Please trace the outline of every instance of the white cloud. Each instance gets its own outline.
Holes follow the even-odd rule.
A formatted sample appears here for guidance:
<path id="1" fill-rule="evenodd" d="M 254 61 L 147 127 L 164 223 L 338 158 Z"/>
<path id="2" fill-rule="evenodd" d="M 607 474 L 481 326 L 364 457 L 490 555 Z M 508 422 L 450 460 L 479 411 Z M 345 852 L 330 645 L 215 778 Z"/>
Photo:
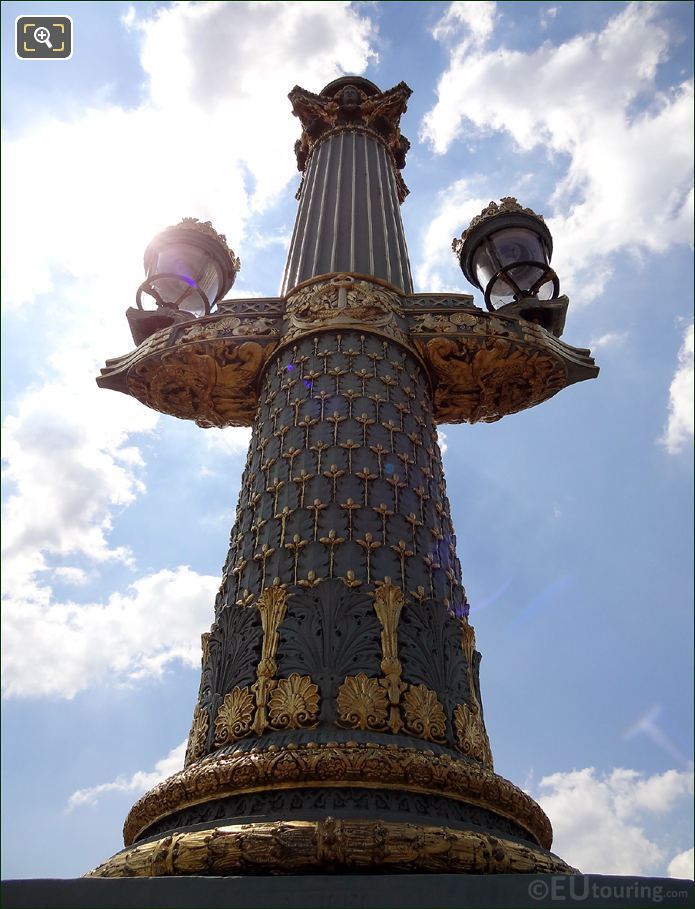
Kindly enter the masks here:
<path id="1" fill-rule="evenodd" d="M 589 346 L 592 350 L 603 349 L 610 347 L 617 347 L 622 346 L 627 337 L 628 333 L 624 332 L 610 331 L 590 339 Z"/>
<path id="2" fill-rule="evenodd" d="M 163 758 L 157 761 L 152 771 L 136 771 L 130 778 L 118 777 L 113 781 L 74 791 L 68 801 L 67 809 L 70 810 L 88 805 L 95 805 L 103 795 L 113 792 L 129 792 L 135 794 L 141 794 L 155 786 L 156 784 L 182 769 L 184 761 L 187 742 L 185 740 L 174 748 Z"/>
<path id="3" fill-rule="evenodd" d="M 693 408 L 694 390 L 694 327 L 692 322 L 686 330 L 683 342 L 678 354 L 678 365 L 669 389 L 669 412 L 667 425 L 660 441 L 670 454 L 677 454 L 688 446 L 693 438 L 694 424 Z"/>
<path id="4" fill-rule="evenodd" d="M 108 539 L 114 509 L 128 505 L 142 487 L 138 474 L 142 459 L 137 448 L 128 443 L 130 433 L 152 429 L 156 415 L 122 395 L 108 396 L 93 384 L 93 377 L 88 373 L 80 383 L 65 377 L 47 382 L 26 392 L 17 402 L 14 413 L 5 419 L 2 436 L 3 458 L 7 464 L 3 478 L 12 488 L 4 510 L 3 558 L 4 562 L 3 587 L 6 596 L 24 597 L 37 572 L 45 570 L 45 555 L 84 555 L 100 563 L 108 559 L 128 559 L 128 552 L 124 548 L 110 549 Z"/>
<path id="5" fill-rule="evenodd" d="M 663 865 L 665 855 L 663 847 L 645 832 L 645 824 L 650 815 L 664 815 L 679 805 L 687 805 L 693 798 L 693 771 L 670 770 L 664 773 L 647 776 L 634 770 L 618 768 L 601 775 L 593 767 L 581 770 L 555 774 L 542 778 L 535 796 L 550 818 L 554 829 L 553 851 L 562 856 L 565 861 L 587 873 L 637 875 L 658 873 Z"/>
<path id="6" fill-rule="evenodd" d="M 496 16 L 496 3 L 491 0 L 454 0 L 434 28 L 432 33 L 436 40 L 445 41 L 457 36 L 463 29 L 467 43 L 477 45 L 484 44 L 493 32 Z"/>
<path id="7" fill-rule="evenodd" d="M 135 7 L 132 5 L 127 8 L 126 12 L 122 15 L 121 20 L 122 24 L 127 28 L 131 28 L 135 22 L 136 18 L 136 12 Z"/>
<path id="8" fill-rule="evenodd" d="M 255 181 L 252 203 L 258 209 L 283 187 L 296 169 L 292 148 L 298 132 L 286 95 L 296 81 L 316 91 L 342 72 L 362 72 L 374 54 L 371 48 L 374 30 L 370 20 L 359 15 L 347 2 L 321 2 L 309 5 L 301 3 L 272 4 L 242 3 L 183 4 L 162 10 L 137 24 L 143 35 L 142 62 L 149 78 L 150 97 L 155 108 L 175 114 L 179 131 L 183 115 L 195 115 L 206 129 L 201 135 L 215 135 L 215 141 L 197 149 L 196 191 L 211 202 L 210 190 L 228 185 L 230 167 L 238 160 L 250 169 Z M 212 145 L 219 147 L 217 162 L 209 158 Z"/>
<path id="9" fill-rule="evenodd" d="M 84 278 L 89 274 L 102 278 L 100 306 L 111 305 L 121 310 L 127 299 L 110 295 L 105 277 L 129 270 L 131 295 L 137 285 L 143 248 L 156 231 L 186 214 L 215 219 L 215 224 L 238 246 L 250 211 L 263 209 L 297 172 L 292 148 L 299 131 L 286 96 L 295 81 L 317 90 L 343 71 L 362 72 L 372 55 L 372 24 L 344 2 L 267 4 L 182 4 L 158 10 L 151 18 L 138 18 L 136 9 L 125 14 L 128 27 L 142 40 L 141 61 L 148 78 L 146 100 L 136 109 L 127 110 L 115 105 L 89 109 L 70 122 L 44 117 L 24 134 L 5 144 L 4 213 L 13 230 L 4 231 L 5 306 L 16 306 L 54 288 L 59 273 Z M 45 206 L 46 185 L 69 186 L 70 206 Z"/>
<path id="10" fill-rule="evenodd" d="M 439 194 L 436 201 L 436 215 L 430 223 L 424 236 L 421 258 L 422 264 L 416 271 L 416 285 L 427 289 L 431 292 L 460 292 L 461 275 L 451 248 L 452 238 L 461 232 L 462 227 L 488 203 L 475 189 L 475 180 L 464 178 L 455 182 L 444 191 Z"/>
<path id="11" fill-rule="evenodd" d="M 161 7 L 148 17 L 135 4 L 122 16 L 122 24 L 141 45 L 141 62 L 147 78 L 142 103 L 130 110 L 112 103 L 92 106 L 66 119 L 48 114 L 37 117 L 3 143 L 3 307 L 9 314 L 5 331 L 21 338 L 30 319 L 38 329 L 35 382 L 8 404 L 3 439 L 9 497 L 5 514 L 4 615 L 10 634 L 7 642 L 9 693 L 71 695 L 100 677 L 99 661 L 128 675 L 189 650 L 182 634 L 168 632 L 169 618 L 161 618 L 162 629 L 151 629 L 144 616 L 148 588 L 163 572 L 135 583 L 133 596 L 113 595 L 105 606 L 52 603 L 49 569 L 52 557 L 80 556 L 100 564 L 109 559 L 130 560 L 128 550 L 110 545 L 109 535 L 117 513 L 145 491 L 144 465 L 137 434 L 154 431 L 158 416 L 124 395 L 98 390 L 93 380 L 105 358 L 123 353 L 132 347 L 123 313 L 142 278 L 142 252 L 155 232 L 189 214 L 213 221 L 242 256 L 248 217 L 267 208 L 297 171 L 292 148 L 299 131 L 286 96 L 296 81 L 316 91 L 344 71 L 363 72 L 372 54 L 373 25 L 345 2 L 264 4 L 212 3 Z M 26 675 L 21 652 L 28 638 L 37 638 L 49 668 L 43 681 Z M 246 445 L 247 430 L 230 430 L 210 436 L 209 446 L 233 454 Z M 46 205 L 46 187 L 68 187 L 69 204 Z M 100 635 L 107 626 L 118 644 L 113 659 Z M 134 616 L 132 630 L 108 621 L 104 611 L 113 608 L 127 625 Z M 47 630 L 65 645 L 65 658 L 49 646 Z M 192 628 L 197 593 L 190 608 L 181 607 Z M 137 635 L 153 632 L 155 643 L 144 643 Z M 79 575 L 63 571 L 56 578 L 76 581 Z M 84 648 L 96 647 L 93 660 Z M 273 234 L 268 243 L 285 242 Z"/>
<path id="12" fill-rule="evenodd" d="M 251 436 L 251 428 L 229 427 L 222 429 L 216 429 L 212 428 L 206 431 L 204 437 L 208 449 L 215 454 L 236 456 L 247 451 Z"/>
<path id="13" fill-rule="evenodd" d="M 558 11 L 558 7 L 550 7 L 539 11 L 541 29 L 546 30 L 557 16 Z"/>
<path id="14" fill-rule="evenodd" d="M 695 849 L 691 848 L 674 857 L 668 866 L 667 873 L 669 877 L 692 880 L 695 875 Z"/>
<path id="15" fill-rule="evenodd" d="M 507 132 L 524 152 L 539 147 L 558 163 L 565 155 L 569 164 L 549 203 L 548 222 L 555 239 L 555 267 L 574 302 L 587 301 L 599 294 L 612 271 L 614 258 L 626 251 L 661 252 L 674 243 L 687 243 L 692 237 L 693 85 L 688 81 L 664 93 L 655 87 L 658 68 L 668 57 L 668 31 L 660 24 L 658 4 L 631 4 L 612 18 L 601 32 L 581 34 L 556 47 L 548 41 L 531 52 L 485 47 L 482 42 L 491 31 L 478 28 L 478 45 L 472 42 L 470 24 L 463 24 L 450 51 L 449 67 L 439 81 L 437 103 L 424 117 L 421 133 L 437 153 L 444 154 L 463 133 Z M 453 26 L 451 7 L 441 21 L 450 41 Z"/>
<path id="16" fill-rule="evenodd" d="M 42 588 L 44 602 L 34 596 L 23 599 L 17 594 L 12 609 L 6 610 L 2 640 L 2 693 L 8 697 L 70 697 L 99 682 L 124 683 L 146 676 L 159 676 L 168 664 L 177 660 L 189 666 L 197 666 L 200 658 L 200 634 L 209 627 L 219 578 L 198 574 L 185 566 L 174 570 L 162 570 L 134 581 L 127 593 L 113 593 L 105 602 L 82 605 L 51 602 L 49 588 Z"/>

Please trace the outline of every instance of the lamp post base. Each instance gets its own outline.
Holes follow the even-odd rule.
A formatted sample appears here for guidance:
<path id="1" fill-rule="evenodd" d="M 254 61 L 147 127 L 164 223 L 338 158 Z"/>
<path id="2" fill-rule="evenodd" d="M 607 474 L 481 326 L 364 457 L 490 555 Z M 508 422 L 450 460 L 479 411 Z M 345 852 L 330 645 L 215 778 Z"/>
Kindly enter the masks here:
<path id="1" fill-rule="evenodd" d="M 541 848 L 472 831 L 453 828 L 357 819 L 341 820 L 330 817 L 320 821 L 290 821 L 233 825 L 173 834 L 123 850 L 89 873 L 86 877 L 150 877 L 188 875 L 275 874 L 354 871 L 389 872 L 522 873 L 573 874 L 577 871 L 551 853 Z"/>

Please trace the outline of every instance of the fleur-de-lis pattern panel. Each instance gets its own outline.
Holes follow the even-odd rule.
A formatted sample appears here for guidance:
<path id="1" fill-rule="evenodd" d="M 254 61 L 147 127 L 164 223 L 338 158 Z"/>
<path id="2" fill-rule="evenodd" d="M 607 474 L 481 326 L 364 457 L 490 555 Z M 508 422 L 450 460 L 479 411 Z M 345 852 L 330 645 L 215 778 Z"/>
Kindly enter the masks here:
<path id="1" fill-rule="evenodd" d="M 321 332 L 286 347 L 268 366 L 262 388 L 221 590 L 216 603 L 217 614 L 227 606 L 247 604 L 278 577 L 289 589 L 310 590 L 324 580 L 341 580 L 348 588 L 368 592 L 388 575 L 410 598 L 434 598 L 444 610 L 460 616 L 468 612 L 447 498 L 428 382 L 419 361 L 398 344 L 376 334 Z"/>

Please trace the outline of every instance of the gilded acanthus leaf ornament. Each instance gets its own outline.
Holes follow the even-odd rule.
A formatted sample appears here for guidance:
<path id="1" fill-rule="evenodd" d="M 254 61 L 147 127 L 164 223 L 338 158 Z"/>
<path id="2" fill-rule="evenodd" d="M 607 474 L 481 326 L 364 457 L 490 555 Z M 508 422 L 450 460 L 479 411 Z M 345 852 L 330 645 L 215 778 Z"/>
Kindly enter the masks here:
<path id="1" fill-rule="evenodd" d="M 339 718 L 342 724 L 354 728 L 379 730 L 386 729 L 389 712 L 389 706 L 387 694 L 378 679 L 367 677 L 364 673 L 360 673 L 356 676 L 348 676 L 340 686 L 337 698 L 337 703 Z"/>
<path id="2" fill-rule="evenodd" d="M 407 730 L 417 736 L 433 742 L 445 742 L 446 720 L 444 710 L 435 693 L 424 685 L 420 684 L 409 687 L 403 696 L 402 704 L 405 721 L 404 725 Z"/>
<path id="3" fill-rule="evenodd" d="M 300 119 L 303 129 L 301 137 L 295 144 L 298 170 L 306 171 L 308 160 L 315 147 L 324 139 L 340 131 L 365 132 L 385 146 L 393 162 L 399 201 L 403 201 L 408 192 L 398 171 L 405 166 L 405 158 L 411 143 L 400 133 L 400 119 L 407 109 L 407 102 L 412 92 L 406 83 L 402 82 L 388 90 L 369 94 L 357 85 L 343 84 L 331 95 L 315 94 L 296 85 L 289 95 L 294 115 Z"/>
<path id="4" fill-rule="evenodd" d="M 205 753 L 205 749 L 209 722 L 208 713 L 197 704 L 194 711 L 191 729 L 189 734 L 186 753 L 184 763 L 186 767 Z"/>
<path id="5" fill-rule="evenodd" d="M 211 633 L 210 632 L 206 632 L 201 635 L 201 664 L 203 668 L 207 665 L 210 657 L 210 649 L 209 645 Z"/>
<path id="6" fill-rule="evenodd" d="M 466 618 L 461 620 L 461 646 L 466 661 L 470 704 L 460 704 L 455 707 L 453 718 L 458 747 L 461 752 L 479 761 L 489 769 L 493 769 L 493 759 L 489 740 L 482 717 L 474 669 L 475 649 L 475 631 Z"/>
<path id="7" fill-rule="evenodd" d="M 276 728 L 284 728 L 297 729 L 311 726 L 317 718 L 319 703 L 319 691 L 317 685 L 313 683 L 310 677 L 293 673 L 286 679 L 280 679 L 271 693 L 268 710 L 271 725 Z"/>
<path id="8" fill-rule="evenodd" d="M 473 656 L 475 652 L 475 643 L 476 643 L 474 627 L 466 619 L 461 620 L 461 646 L 468 666 L 469 678 L 469 685 L 472 684 L 471 679 Z"/>
<path id="9" fill-rule="evenodd" d="M 482 763 L 486 767 L 492 770 L 493 764 L 492 755 L 488 736 L 483 724 L 479 709 L 477 705 L 470 707 L 466 704 L 461 704 L 456 706 L 453 717 L 459 750 L 464 754 Z"/>
<path id="10" fill-rule="evenodd" d="M 249 687 L 235 687 L 232 691 L 225 695 L 223 702 L 218 711 L 215 721 L 215 745 L 221 745 L 229 743 L 246 736 L 251 730 L 254 711 L 254 700 Z"/>

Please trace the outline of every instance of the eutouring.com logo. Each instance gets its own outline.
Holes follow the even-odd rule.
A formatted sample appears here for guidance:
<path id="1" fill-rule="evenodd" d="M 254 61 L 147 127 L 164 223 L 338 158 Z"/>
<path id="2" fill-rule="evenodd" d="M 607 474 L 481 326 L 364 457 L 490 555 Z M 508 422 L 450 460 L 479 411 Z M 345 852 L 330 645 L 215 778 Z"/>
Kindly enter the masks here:
<path id="1" fill-rule="evenodd" d="M 71 16 L 34 16 L 29 15 L 16 17 L 16 56 L 21 59 L 68 59 L 72 56 L 73 44 L 72 21 Z"/>
<path id="2" fill-rule="evenodd" d="M 688 895 L 688 890 L 668 889 L 659 884 L 651 884 L 637 880 L 599 882 L 583 875 L 562 875 L 545 878 L 538 878 L 530 882 L 528 888 L 528 894 L 534 901 L 557 902 L 569 901 L 578 902 L 590 899 L 593 901 L 602 900 L 608 908 L 613 900 L 620 903 L 626 900 L 641 900 L 646 905 L 678 900 L 678 906 Z"/>

